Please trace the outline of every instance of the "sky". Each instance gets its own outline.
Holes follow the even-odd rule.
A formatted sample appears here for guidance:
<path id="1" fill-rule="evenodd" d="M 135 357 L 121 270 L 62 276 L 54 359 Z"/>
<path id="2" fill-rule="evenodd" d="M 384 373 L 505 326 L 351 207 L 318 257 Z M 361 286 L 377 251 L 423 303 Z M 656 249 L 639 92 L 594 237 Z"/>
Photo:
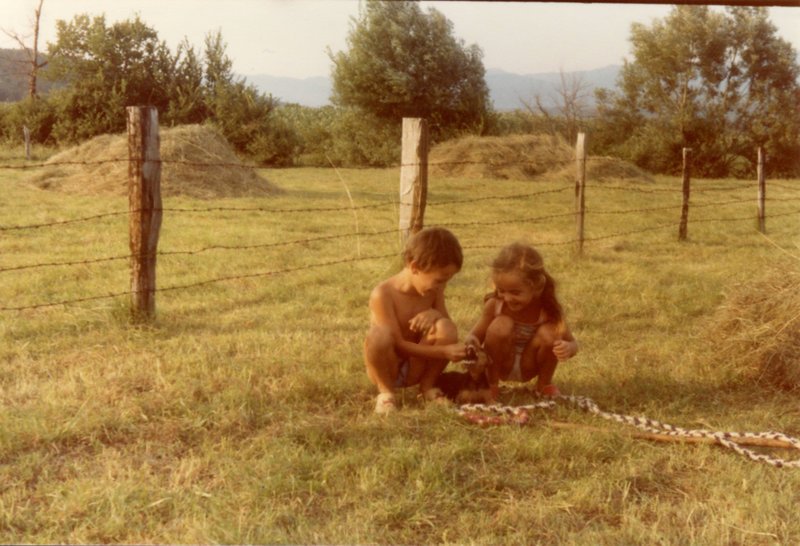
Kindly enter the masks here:
<path id="1" fill-rule="evenodd" d="M 54 41 L 56 19 L 71 20 L 76 14 L 105 15 L 107 25 L 139 15 L 174 51 L 185 36 L 202 53 L 205 34 L 220 30 L 235 72 L 242 75 L 264 74 L 296 78 L 330 75 L 331 63 L 326 50 L 336 52 L 347 50 L 346 39 L 351 27 L 351 18 L 359 14 L 360 0 L 44 0 L 41 19 L 40 44 Z M 662 19 L 673 9 L 670 5 L 546 2 L 423 1 L 423 9 L 434 8 L 443 13 L 453 24 L 453 34 L 468 45 L 477 44 L 484 51 L 483 67 L 521 74 L 582 71 L 622 64 L 623 58 L 630 58 L 630 26 L 634 21 L 650 26 L 654 19 Z M 23 35 L 31 35 L 33 16 L 38 0 L 0 0 L 0 29 Z M 800 52 L 800 7 L 769 7 L 770 19 L 778 29 L 777 34 L 791 43 L 796 51 Z M 17 43 L 0 32 L 0 48 L 15 48 Z"/>

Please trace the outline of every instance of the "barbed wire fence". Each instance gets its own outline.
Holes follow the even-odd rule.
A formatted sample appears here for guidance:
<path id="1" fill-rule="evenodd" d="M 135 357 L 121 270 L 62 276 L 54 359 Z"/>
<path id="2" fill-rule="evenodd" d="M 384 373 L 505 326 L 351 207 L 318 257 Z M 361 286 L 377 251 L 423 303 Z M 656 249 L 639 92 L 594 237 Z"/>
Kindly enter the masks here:
<path id="1" fill-rule="evenodd" d="M 428 162 L 427 122 L 419 119 L 404 119 L 403 124 L 403 153 L 400 164 L 400 198 L 367 204 L 338 207 L 247 207 L 225 206 L 193 207 L 163 207 L 160 195 L 160 169 L 163 164 L 177 163 L 200 167 L 244 168 L 241 163 L 206 163 L 160 157 L 156 109 L 132 106 L 128 111 L 129 157 L 86 161 L 67 161 L 0 165 L 0 171 L 60 166 L 83 166 L 110 163 L 127 163 L 129 167 L 129 210 L 103 212 L 82 217 L 18 225 L 0 225 L 0 235 L 11 235 L 27 231 L 53 229 L 123 217 L 129 218 L 129 253 L 78 260 L 67 260 L 8 265 L 0 264 L 0 276 L 44 268 L 71 267 L 129 261 L 131 279 L 129 289 L 75 298 L 20 305 L 3 303 L 0 312 L 17 312 L 70 305 L 101 300 L 129 297 L 132 316 L 146 321 L 155 315 L 155 294 L 190 289 L 230 281 L 272 277 L 300 271 L 397 257 L 397 253 L 361 255 L 268 270 L 221 276 L 193 282 L 163 286 L 155 286 L 155 264 L 159 257 L 196 255 L 214 251 L 241 251 L 300 246 L 349 238 L 399 235 L 401 240 L 425 227 L 425 210 L 428 205 L 439 207 L 487 202 L 512 201 L 575 191 L 574 209 L 565 212 L 491 221 L 453 221 L 434 224 L 454 229 L 470 227 L 487 228 L 512 224 L 532 224 L 575 218 L 576 236 L 557 241 L 538 241 L 537 245 L 573 246 L 577 254 L 582 254 L 584 244 L 678 227 L 678 240 L 686 240 L 689 209 L 755 203 L 757 214 L 695 219 L 691 223 L 756 221 L 761 232 L 766 232 L 766 202 L 800 202 L 800 197 L 767 198 L 763 169 L 764 154 L 760 149 L 757 197 L 740 197 L 690 204 L 690 192 L 704 194 L 725 193 L 729 195 L 754 190 L 751 183 L 714 185 L 690 189 L 690 151 L 684 150 L 683 188 L 610 184 L 589 185 L 591 192 L 638 192 L 657 195 L 682 193 L 681 204 L 604 210 L 586 207 L 586 164 L 596 159 L 587 156 L 585 134 L 579 137 L 574 161 L 561 161 L 563 165 L 575 164 L 575 184 L 565 183 L 561 187 L 504 195 L 482 196 L 427 202 L 429 166 L 443 167 L 486 163 L 471 161 Z M 398 227 L 366 232 L 351 232 L 303 237 L 266 243 L 234 245 L 213 244 L 197 248 L 165 251 L 157 250 L 161 214 L 257 213 L 275 215 L 314 214 L 383 208 L 397 208 L 399 221 Z M 585 215 L 635 215 L 673 211 L 680 214 L 677 220 L 601 235 L 585 236 Z M 464 245 L 466 249 L 497 249 L 498 243 Z M 770 218 L 799 215 L 799 210 L 771 213 Z M 491 167 L 521 165 L 529 162 L 498 162 Z M 784 184 L 770 183 L 776 187 L 790 192 L 799 189 Z M 609 162 L 614 158 L 598 158 Z"/>

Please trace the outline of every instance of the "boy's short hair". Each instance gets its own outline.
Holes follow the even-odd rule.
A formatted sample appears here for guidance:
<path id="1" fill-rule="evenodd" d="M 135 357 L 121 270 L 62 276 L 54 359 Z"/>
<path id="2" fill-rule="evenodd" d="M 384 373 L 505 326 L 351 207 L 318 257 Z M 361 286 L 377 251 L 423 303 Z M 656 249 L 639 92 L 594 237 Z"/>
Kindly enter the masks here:
<path id="1" fill-rule="evenodd" d="M 413 261 L 423 272 L 436 268 L 443 268 L 453 264 L 460 270 L 463 264 L 463 255 L 461 246 L 456 237 L 449 230 L 442 228 L 426 228 L 416 233 L 408 239 L 403 255 L 404 264 L 408 265 Z"/>

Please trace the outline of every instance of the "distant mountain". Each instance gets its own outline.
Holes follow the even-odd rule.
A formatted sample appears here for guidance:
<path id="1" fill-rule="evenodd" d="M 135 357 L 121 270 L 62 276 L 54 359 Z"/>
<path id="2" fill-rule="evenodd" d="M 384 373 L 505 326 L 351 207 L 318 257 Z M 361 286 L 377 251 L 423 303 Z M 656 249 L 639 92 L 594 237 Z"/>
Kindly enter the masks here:
<path id="1" fill-rule="evenodd" d="M 489 69 L 486 73 L 486 80 L 495 109 L 500 111 L 516 109 L 522 107 L 521 99 L 531 102 L 536 94 L 540 95 L 545 103 L 550 102 L 556 97 L 561 85 L 561 73 L 543 73 L 523 75 L 511 73 L 495 69 Z M 324 76 L 301 79 L 271 76 L 264 74 L 246 75 L 247 82 L 256 86 L 261 92 L 272 95 L 285 103 L 295 103 L 307 106 L 317 107 L 329 104 L 332 86 L 329 78 Z M 589 107 L 594 105 L 593 89 L 599 87 L 614 88 L 621 66 L 613 65 L 602 68 L 565 74 L 569 79 L 574 75 L 581 78 L 583 83 L 588 87 Z"/>
<path id="2" fill-rule="evenodd" d="M 245 77 L 248 83 L 252 84 L 263 93 L 269 94 L 285 103 L 297 103 L 305 106 L 318 107 L 323 106 L 329 103 L 332 88 L 330 78 L 324 76 L 304 78 L 305 79 L 272 76 L 264 74 L 246 75 Z"/>
<path id="3" fill-rule="evenodd" d="M 558 92 L 561 88 L 561 73 L 544 73 L 521 75 L 494 69 L 486 71 L 486 80 L 495 109 L 500 111 L 517 109 L 522 107 L 522 100 L 532 103 L 537 94 L 541 97 L 544 104 L 552 103 L 558 96 Z M 594 106 L 594 100 L 593 89 L 598 88 L 614 88 L 616 84 L 616 79 L 621 68 L 618 64 L 588 71 L 564 72 L 568 85 L 573 77 L 578 78 L 587 87 L 588 101 L 588 106 Z"/>

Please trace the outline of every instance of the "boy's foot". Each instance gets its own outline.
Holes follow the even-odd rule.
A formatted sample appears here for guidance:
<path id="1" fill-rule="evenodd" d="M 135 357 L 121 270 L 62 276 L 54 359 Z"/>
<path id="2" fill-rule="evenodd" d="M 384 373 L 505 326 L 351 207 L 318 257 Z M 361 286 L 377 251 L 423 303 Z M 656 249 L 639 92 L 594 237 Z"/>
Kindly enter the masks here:
<path id="1" fill-rule="evenodd" d="M 397 410 L 394 394 L 390 393 L 382 393 L 377 396 L 375 409 L 375 413 L 381 415 L 385 415 L 396 412 Z"/>
<path id="2" fill-rule="evenodd" d="M 549 384 L 542 387 L 537 387 L 537 393 L 542 396 L 552 398 L 556 397 L 561 395 L 560 390 L 553 384 Z"/>

